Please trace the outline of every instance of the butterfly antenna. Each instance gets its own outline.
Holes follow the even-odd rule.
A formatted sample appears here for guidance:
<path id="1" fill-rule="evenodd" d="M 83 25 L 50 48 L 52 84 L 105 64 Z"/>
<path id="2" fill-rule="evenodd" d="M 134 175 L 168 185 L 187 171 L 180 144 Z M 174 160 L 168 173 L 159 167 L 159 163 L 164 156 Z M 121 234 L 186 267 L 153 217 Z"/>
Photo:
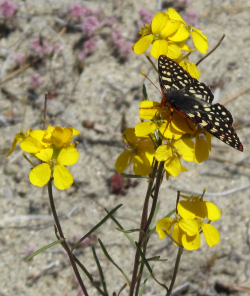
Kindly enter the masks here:
<path id="1" fill-rule="evenodd" d="M 151 84 L 153 84 L 157 90 L 158 90 L 162 97 L 162 94 L 158 88 L 156 86 L 150 79 L 142 70 L 141 73 L 141 74 L 151 82 Z"/>

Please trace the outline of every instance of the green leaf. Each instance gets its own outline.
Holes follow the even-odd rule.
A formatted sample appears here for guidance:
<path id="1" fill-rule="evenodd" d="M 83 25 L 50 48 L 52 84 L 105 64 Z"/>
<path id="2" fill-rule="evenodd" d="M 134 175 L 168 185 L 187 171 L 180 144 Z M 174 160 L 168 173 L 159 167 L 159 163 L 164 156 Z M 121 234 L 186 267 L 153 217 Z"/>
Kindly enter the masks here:
<path id="1" fill-rule="evenodd" d="M 149 229 L 152 229 L 154 224 L 155 224 L 155 220 L 160 207 L 160 202 L 158 202 L 156 206 L 152 220 L 150 224 Z"/>
<path id="2" fill-rule="evenodd" d="M 140 255 L 143 262 L 146 266 L 151 274 L 151 275 L 156 282 L 168 291 L 168 289 L 165 285 L 160 283 L 154 276 L 151 268 L 144 255 L 144 254 L 141 249 L 138 243 L 136 242 L 135 241 L 137 249 Z"/>
<path id="3" fill-rule="evenodd" d="M 131 243 L 136 250 L 136 246 L 134 240 L 131 238 L 132 237 L 128 235 L 130 234 L 124 233 Z M 120 229 L 124 230 L 124 229 L 118 221 L 112 216 L 111 217 L 111 218 L 114 222 Z M 105 207 L 105 211 L 108 213 L 109 213 L 106 208 Z"/>
<path id="4" fill-rule="evenodd" d="M 128 178 L 144 178 L 150 180 L 151 180 L 151 178 L 147 176 L 137 175 L 129 174 L 121 173 L 122 176 Z"/>
<path id="5" fill-rule="evenodd" d="M 98 240 L 105 255 L 110 262 L 121 272 L 126 279 L 129 285 L 130 285 L 130 282 L 127 276 L 123 271 L 113 260 L 108 253 L 105 247 L 100 239 L 98 239 Z"/>
<path id="6" fill-rule="evenodd" d="M 34 252 L 30 255 L 27 257 L 26 257 L 24 261 L 27 262 L 40 253 L 49 248 L 57 244 L 58 244 L 63 242 L 60 240 L 58 240 L 50 244 L 45 246 L 38 250 Z"/>
<path id="7" fill-rule="evenodd" d="M 94 280 L 91 275 L 83 265 L 75 256 L 74 254 L 73 256 L 75 261 L 82 270 L 86 275 L 89 279 L 92 284 L 98 291 L 101 295 L 106 296 L 106 294 L 95 284 Z"/>
<path id="8" fill-rule="evenodd" d="M 139 296 L 142 296 L 145 288 L 146 283 L 151 274 L 150 271 L 146 276 L 146 277 L 143 283 L 139 293 Z M 152 269 L 153 271 L 153 267 L 152 265 Z"/>
<path id="9" fill-rule="evenodd" d="M 74 245 L 71 249 L 72 251 L 86 238 L 93 232 L 103 224 L 108 218 L 112 217 L 113 213 L 117 211 L 116 210 L 122 206 L 122 204 L 119 205 L 109 212 L 110 213 L 106 216 L 96 225 L 84 236 L 79 240 Z"/>
<path id="10" fill-rule="evenodd" d="M 145 100 L 149 100 L 147 93 L 146 87 L 144 83 L 143 86 L 142 92 L 145 99 Z"/>
<path id="11" fill-rule="evenodd" d="M 107 287 L 104 275 L 99 261 L 95 251 L 94 247 L 92 247 L 92 251 L 94 256 L 94 258 L 96 262 L 98 269 L 102 284 L 105 294 L 108 296 L 109 294 L 107 290 Z"/>
<path id="12" fill-rule="evenodd" d="M 168 259 L 160 259 L 160 256 L 153 256 L 155 257 L 147 258 L 147 261 L 168 261 Z"/>
<path id="13" fill-rule="evenodd" d="M 116 228 L 117 230 L 122 232 L 125 233 L 127 233 L 140 232 L 144 233 L 144 231 L 140 229 L 137 229 L 125 230 L 118 228 Z"/>

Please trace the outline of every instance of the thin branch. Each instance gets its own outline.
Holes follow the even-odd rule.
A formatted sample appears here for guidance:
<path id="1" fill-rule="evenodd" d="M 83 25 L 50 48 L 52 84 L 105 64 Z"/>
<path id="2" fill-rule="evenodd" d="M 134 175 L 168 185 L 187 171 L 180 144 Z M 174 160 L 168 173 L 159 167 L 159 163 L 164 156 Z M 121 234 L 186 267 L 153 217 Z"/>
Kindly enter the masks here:
<path id="1" fill-rule="evenodd" d="M 173 275 L 170 286 L 169 285 L 169 289 L 166 295 L 166 296 L 170 296 L 176 279 L 178 271 L 180 261 L 181 257 L 181 256 L 183 253 L 183 247 L 181 246 L 179 246 L 178 254 L 177 254 L 174 270 Z"/>
<path id="2" fill-rule="evenodd" d="M 43 126 L 43 130 L 45 130 L 46 119 L 47 107 L 48 92 L 45 92 L 44 107 L 44 117 Z"/>
<path id="3" fill-rule="evenodd" d="M 52 179 L 50 179 L 50 181 L 48 183 L 48 191 L 51 209 L 55 222 L 57 230 L 58 230 L 60 237 L 61 241 L 62 239 L 62 244 L 64 248 L 67 253 L 71 263 L 73 269 L 79 284 L 80 285 L 85 296 L 88 296 L 88 294 L 81 277 L 78 270 L 72 253 L 67 243 L 62 230 L 58 217 L 55 206 L 53 197 L 52 188 Z"/>
<path id="4" fill-rule="evenodd" d="M 145 53 L 145 55 L 149 62 L 150 62 L 154 69 L 157 73 L 158 75 L 158 70 L 151 59 L 147 53 Z"/>
<path id="5" fill-rule="evenodd" d="M 216 46 L 208 53 L 196 63 L 196 67 L 197 66 L 206 58 L 210 55 L 219 47 L 226 35 L 224 34 L 223 34 L 220 40 Z"/>

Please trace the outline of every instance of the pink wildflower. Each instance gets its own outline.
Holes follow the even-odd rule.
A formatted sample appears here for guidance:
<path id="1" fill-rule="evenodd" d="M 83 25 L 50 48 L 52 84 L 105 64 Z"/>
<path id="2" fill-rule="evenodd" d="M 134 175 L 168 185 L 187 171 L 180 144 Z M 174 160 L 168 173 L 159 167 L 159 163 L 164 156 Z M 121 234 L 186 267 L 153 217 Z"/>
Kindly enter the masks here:
<path id="1" fill-rule="evenodd" d="M 183 17 L 186 23 L 192 25 L 192 26 L 196 26 L 198 22 L 198 13 L 194 11 L 189 11 L 187 12 L 186 13 L 184 17 Z"/>
<path id="2" fill-rule="evenodd" d="M 13 56 L 14 61 L 19 64 L 21 64 L 24 58 L 25 58 L 25 54 L 23 53 L 14 53 Z"/>
<path id="3" fill-rule="evenodd" d="M 151 14 L 148 10 L 144 9 L 140 9 L 142 10 L 139 10 L 139 13 L 141 18 L 144 23 L 151 24 L 153 18 L 153 14 Z"/>
<path id="4" fill-rule="evenodd" d="M 30 79 L 30 86 L 34 89 L 38 88 L 43 82 L 43 80 L 41 76 L 39 75 L 41 74 L 36 73 L 34 75 L 33 73 Z"/>
<path id="5" fill-rule="evenodd" d="M 70 7 L 70 13 L 72 16 L 79 17 L 84 16 L 86 12 L 86 8 L 83 6 L 79 4 L 75 4 L 71 6 Z"/>
<path id="6" fill-rule="evenodd" d="M 0 3 L 0 11 L 2 15 L 6 18 L 9 18 L 13 16 L 13 15 L 18 9 L 15 3 L 11 1 L 7 0 L 4 0 L 4 1 Z"/>
<path id="7" fill-rule="evenodd" d="M 34 39 L 30 39 L 30 48 L 34 50 L 39 56 L 41 58 L 43 58 L 46 54 L 50 54 L 52 52 L 53 48 L 53 47 L 48 45 L 48 44 L 44 39 L 40 38 L 36 38 Z"/>
<path id="8" fill-rule="evenodd" d="M 99 21 L 98 21 L 97 17 L 93 16 L 88 16 L 90 17 L 86 17 L 83 22 L 81 26 L 82 31 L 88 36 L 92 35 L 99 25 Z"/>
<path id="9" fill-rule="evenodd" d="M 78 58 L 79 60 L 83 60 L 86 56 L 93 52 L 97 47 L 97 43 L 92 38 L 90 39 L 84 43 L 83 48 L 83 50 L 78 53 Z"/>
<path id="10" fill-rule="evenodd" d="M 122 37 L 122 31 L 121 30 L 116 28 L 116 30 L 115 28 L 112 32 L 112 35 L 111 35 L 114 42 L 115 42 L 115 40 L 123 38 Z"/>
<path id="11" fill-rule="evenodd" d="M 128 42 L 124 39 L 118 39 L 118 40 L 114 42 L 114 46 L 115 45 L 120 56 L 121 57 L 125 57 L 125 58 L 132 52 L 132 48 L 133 44 L 132 42 Z"/>
<path id="12" fill-rule="evenodd" d="M 110 18 L 106 18 L 104 22 L 104 25 L 109 26 L 107 27 L 112 27 L 116 22 L 117 21 L 115 17 L 108 17 Z"/>

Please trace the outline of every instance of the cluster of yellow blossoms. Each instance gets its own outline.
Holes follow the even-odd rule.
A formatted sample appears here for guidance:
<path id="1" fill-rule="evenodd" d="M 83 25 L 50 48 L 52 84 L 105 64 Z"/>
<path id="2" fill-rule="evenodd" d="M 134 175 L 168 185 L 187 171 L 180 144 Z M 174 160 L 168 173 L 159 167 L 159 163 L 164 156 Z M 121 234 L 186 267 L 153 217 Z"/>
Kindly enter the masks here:
<path id="1" fill-rule="evenodd" d="M 186 24 L 179 14 L 172 8 L 169 8 L 165 13 L 161 12 L 157 13 L 154 17 L 151 24 L 145 24 L 139 33 L 143 36 L 134 44 L 133 49 L 136 54 L 141 54 L 145 52 L 152 43 L 150 54 L 154 57 L 158 59 L 160 55 L 165 55 L 174 60 L 182 67 L 191 74 L 192 77 L 199 79 L 200 73 L 195 64 L 189 61 L 188 57 L 195 49 L 190 48 L 186 43 L 187 38 L 191 35 L 196 49 L 202 53 L 205 54 L 208 48 L 207 37 L 199 30 L 191 26 Z M 182 51 L 187 54 L 182 54 Z"/>
<path id="2" fill-rule="evenodd" d="M 178 244 L 182 246 L 186 249 L 191 251 L 199 248 L 201 243 L 200 242 L 200 233 L 204 232 L 203 233 L 207 244 L 211 247 L 219 243 L 220 239 L 220 235 L 218 231 L 214 226 L 210 224 L 210 221 L 214 221 L 220 219 L 221 213 L 217 206 L 210 202 L 203 200 L 203 197 L 196 196 L 192 197 L 181 195 L 185 200 L 179 201 L 177 208 L 178 214 L 176 214 L 174 219 L 168 218 L 164 218 L 158 221 L 156 225 L 156 230 L 158 233 L 160 238 L 162 239 L 172 232 L 172 237 Z M 206 217 L 209 220 L 205 221 Z"/>
<path id="3" fill-rule="evenodd" d="M 49 125 L 46 130 L 34 130 L 30 129 L 25 132 L 22 131 L 16 135 L 12 144 L 12 148 L 6 156 L 8 157 L 14 150 L 16 146 L 16 144 L 20 142 L 20 148 L 25 152 L 29 153 L 34 157 L 43 161 L 38 165 L 36 165 L 30 161 L 33 167 L 29 175 L 29 179 L 32 184 L 36 186 L 42 187 L 47 184 L 53 175 L 55 185 L 58 189 L 63 190 L 69 188 L 72 184 L 74 180 L 73 176 L 65 166 L 73 165 L 78 161 L 79 155 L 75 145 L 71 143 L 73 139 L 72 136 L 78 135 L 80 132 L 74 128 L 57 126 L 55 128 Z"/>

